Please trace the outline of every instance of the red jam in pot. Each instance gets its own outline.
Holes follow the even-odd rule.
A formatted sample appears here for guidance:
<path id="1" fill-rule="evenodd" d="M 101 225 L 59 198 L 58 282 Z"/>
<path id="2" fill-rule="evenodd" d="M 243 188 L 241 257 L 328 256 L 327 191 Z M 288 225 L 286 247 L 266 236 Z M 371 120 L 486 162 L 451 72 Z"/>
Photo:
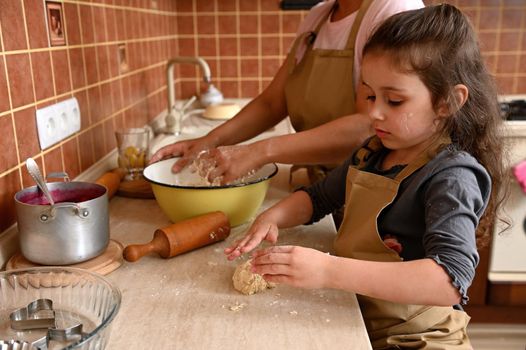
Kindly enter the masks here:
<path id="1" fill-rule="evenodd" d="M 50 191 L 52 197 L 56 204 L 57 203 L 68 202 L 79 203 L 91 200 L 97 198 L 101 196 L 105 193 L 105 189 L 98 187 L 92 187 L 94 188 L 74 189 L 57 189 Z M 28 193 L 23 196 L 19 198 L 20 202 L 27 204 L 34 205 L 48 205 L 50 204 L 46 197 L 40 190 L 36 192 Z"/>

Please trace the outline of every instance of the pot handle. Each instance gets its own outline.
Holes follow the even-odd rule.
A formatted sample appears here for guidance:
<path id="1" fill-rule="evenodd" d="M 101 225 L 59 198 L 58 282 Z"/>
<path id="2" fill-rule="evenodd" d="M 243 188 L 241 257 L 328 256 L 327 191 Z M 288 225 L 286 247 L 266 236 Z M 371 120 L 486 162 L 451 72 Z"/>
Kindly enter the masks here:
<path id="1" fill-rule="evenodd" d="M 70 180 L 69 175 L 65 172 L 52 172 L 46 176 L 46 179 L 53 178 L 59 178 L 64 179 L 64 182 L 70 182 Z"/>
<path id="2" fill-rule="evenodd" d="M 41 222 L 48 222 L 54 219 L 56 215 L 56 210 L 63 208 L 74 208 L 76 215 L 83 219 L 87 219 L 90 215 L 90 211 L 86 208 L 80 207 L 77 203 L 69 202 L 64 202 L 60 203 L 57 203 L 41 213 L 39 218 Z"/>

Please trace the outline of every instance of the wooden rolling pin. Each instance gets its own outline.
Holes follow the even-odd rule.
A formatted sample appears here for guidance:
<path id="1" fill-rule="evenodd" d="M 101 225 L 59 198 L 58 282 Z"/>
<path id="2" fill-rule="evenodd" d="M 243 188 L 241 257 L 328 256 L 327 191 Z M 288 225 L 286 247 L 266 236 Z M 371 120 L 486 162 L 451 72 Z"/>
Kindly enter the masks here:
<path id="1" fill-rule="evenodd" d="M 126 173 L 126 169 L 121 168 L 117 168 L 113 170 L 105 173 L 98 179 L 94 182 L 106 187 L 108 192 L 108 199 L 112 198 L 119 188 L 121 181 Z"/>
<path id="2" fill-rule="evenodd" d="M 181 221 L 164 228 L 158 229 L 154 232 L 154 237 L 150 243 L 139 245 L 130 245 L 125 248 L 123 254 L 125 260 L 133 262 L 152 252 L 156 252 L 163 258 L 170 258 L 175 256 L 218 241 L 224 240 L 230 233 L 230 224 L 228 218 L 223 212 L 218 211 L 209 213 L 189 219 Z"/>

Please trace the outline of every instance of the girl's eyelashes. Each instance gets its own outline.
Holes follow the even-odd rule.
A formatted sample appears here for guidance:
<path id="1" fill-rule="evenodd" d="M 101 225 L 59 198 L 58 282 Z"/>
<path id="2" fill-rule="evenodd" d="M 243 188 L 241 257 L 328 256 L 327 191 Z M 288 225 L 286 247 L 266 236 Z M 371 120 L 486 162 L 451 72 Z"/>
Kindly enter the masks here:
<path id="1" fill-rule="evenodd" d="M 395 106 L 399 106 L 404 102 L 401 100 L 388 100 L 389 105 L 393 106 L 397 107 Z"/>
<path id="2" fill-rule="evenodd" d="M 388 99 L 387 102 L 390 106 L 396 107 L 401 105 L 403 102 L 403 100 L 396 100 Z M 368 95 L 366 98 L 367 101 L 375 102 L 376 100 L 376 96 L 374 95 Z"/>

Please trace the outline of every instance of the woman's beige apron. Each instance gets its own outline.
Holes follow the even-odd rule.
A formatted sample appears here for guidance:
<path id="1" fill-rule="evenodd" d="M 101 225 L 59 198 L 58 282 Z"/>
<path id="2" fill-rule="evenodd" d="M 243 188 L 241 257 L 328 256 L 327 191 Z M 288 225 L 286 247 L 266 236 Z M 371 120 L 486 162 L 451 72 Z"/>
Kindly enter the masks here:
<path id="1" fill-rule="evenodd" d="M 341 50 L 313 49 L 314 40 L 321 27 L 332 13 L 330 10 L 326 16 L 322 17 L 314 32 L 305 32 L 297 38 L 287 58 L 289 73 L 285 87 L 285 93 L 288 111 L 291 122 L 296 131 L 301 131 L 311 129 L 343 116 L 355 113 L 355 96 L 353 68 L 354 64 L 356 36 L 363 18 L 372 0 L 364 0 L 358 12 L 351 29 L 345 49 Z M 324 176 L 325 168 L 308 166 L 309 175 L 312 183 Z M 306 52 L 300 62 L 296 64 L 296 51 L 304 42 L 307 46 Z M 294 166 L 292 172 L 304 166 Z"/>
<path id="2" fill-rule="evenodd" d="M 409 164 L 393 179 L 360 170 L 370 153 L 380 149 L 381 145 L 380 140 L 375 137 L 363 148 L 357 154 L 360 164 L 356 167 L 349 167 L 346 184 L 346 208 L 342 224 L 335 239 L 335 251 L 338 256 L 371 261 L 390 262 L 398 262 L 402 260 L 399 255 L 384 244 L 378 232 L 377 219 L 381 211 L 394 201 L 400 185 L 404 179 L 423 166 L 435 155 L 440 146 L 444 144 L 444 140 L 435 142 L 416 159 Z M 455 310 L 451 307 L 442 307 L 400 304 L 364 296 L 357 295 L 373 349 L 472 349 L 466 333 L 466 328 L 470 317 L 464 312 Z"/>

